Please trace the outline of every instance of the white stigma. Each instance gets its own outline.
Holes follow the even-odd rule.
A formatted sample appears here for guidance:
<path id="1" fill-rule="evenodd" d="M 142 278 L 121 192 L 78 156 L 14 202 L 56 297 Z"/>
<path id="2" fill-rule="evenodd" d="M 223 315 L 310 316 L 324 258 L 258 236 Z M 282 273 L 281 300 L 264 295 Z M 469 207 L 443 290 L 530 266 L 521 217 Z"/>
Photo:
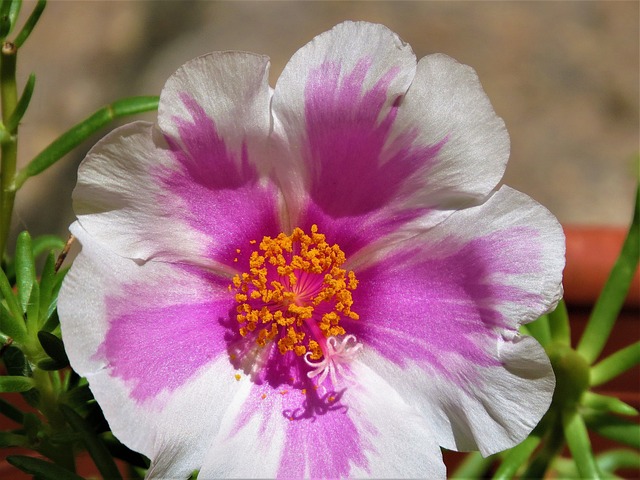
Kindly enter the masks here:
<path id="1" fill-rule="evenodd" d="M 340 340 L 333 336 L 328 338 L 326 342 L 326 350 L 322 359 L 316 362 L 309 360 L 311 352 L 307 352 L 304 356 L 304 360 L 313 370 L 307 373 L 308 378 L 312 378 L 319 376 L 316 384 L 321 385 L 330 374 L 332 384 L 337 385 L 337 374 L 342 374 L 342 369 L 341 364 L 350 362 L 362 348 L 362 344 L 357 341 L 355 335 L 348 335 Z"/>

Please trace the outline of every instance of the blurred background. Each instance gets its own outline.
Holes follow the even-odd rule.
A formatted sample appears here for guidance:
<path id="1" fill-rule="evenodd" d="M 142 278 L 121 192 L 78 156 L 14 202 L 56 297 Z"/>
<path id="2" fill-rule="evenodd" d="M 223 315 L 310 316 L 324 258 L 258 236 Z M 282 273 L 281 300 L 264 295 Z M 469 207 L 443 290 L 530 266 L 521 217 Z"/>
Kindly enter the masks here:
<path id="1" fill-rule="evenodd" d="M 411 44 L 418 57 L 440 51 L 474 67 L 498 114 L 504 118 L 511 136 L 511 159 L 504 181 L 540 201 L 565 224 L 604 225 L 626 225 L 631 216 L 639 145 L 639 1 L 585 2 L 360 2 L 52 1 L 48 5 L 39 24 L 18 57 L 20 88 L 31 71 L 38 77 L 31 107 L 21 125 L 20 162 L 22 166 L 66 129 L 107 103 L 127 95 L 158 95 L 165 80 L 185 61 L 213 50 L 245 50 L 266 54 L 272 58 L 271 80 L 272 86 L 290 56 L 314 36 L 347 19 L 384 23 Z M 65 237 L 68 224 L 72 221 L 71 198 L 78 164 L 98 135 L 38 178 L 29 180 L 17 199 L 15 230 L 29 229 L 32 235 L 56 233 Z M 32 2 L 24 1 L 23 16 L 33 8 Z M 142 117 L 153 121 L 156 115 L 148 114 Z"/>

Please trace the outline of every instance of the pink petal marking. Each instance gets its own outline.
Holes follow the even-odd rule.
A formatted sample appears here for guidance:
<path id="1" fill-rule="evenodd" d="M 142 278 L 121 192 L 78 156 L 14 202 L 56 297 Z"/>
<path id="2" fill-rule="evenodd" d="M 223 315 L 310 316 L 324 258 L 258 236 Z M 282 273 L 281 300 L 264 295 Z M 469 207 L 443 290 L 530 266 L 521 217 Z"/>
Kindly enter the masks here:
<path id="1" fill-rule="evenodd" d="M 350 74 L 341 77 L 341 65 L 327 61 L 311 72 L 305 90 L 305 113 L 309 152 L 305 159 L 310 177 L 310 195 L 314 202 L 332 217 L 355 216 L 381 208 L 395 198 L 412 174 L 420 169 L 424 171 L 433 164 L 442 144 L 420 147 L 411 145 L 416 137 L 416 132 L 405 132 L 393 141 L 391 158 L 382 158 L 390 152 L 386 146 L 398 111 L 401 96 L 397 98 L 387 113 L 383 111 L 390 83 L 398 73 L 397 68 L 389 70 L 369 91 L 363 92 L 363 84 L 372 62 L 368 59 L 361 59 Z"/>
<path id="2" fill-rule="evenodd" d="M 106 297 L 105 306 L 110 318 L 106 336 L 96 355 L 106 358 L 113 375 L 122 379 L 131 387 L 131 397 L 140 402 L 156 396 L 164 390 L 171 391 L 186 383 L 199 369 L 227 351 L 227 345 L 224 339 L 224 329 L 221 325 L 221 318 L 229 316 L 230 300 L 205 299 L 196 302 L 156 307 L 163 292 L 149 289 L 148 285 L 123 285 L 126 296 Z M 201 272 L 202 280 L 212 285 L 219 284 L 221 290 L 228 280 Z"/>
<path id="3" fill-rule="evenodd" d="M 468 381 L 459 376 L 467 362 L 481 366 L 497 365 L 492 349 L 500 329 L 514 328 L 501 311 L 501 307 L 512 303 L 534 305 L 542 301 L 541 296 L 505 282 L 509 274 L 525 274 L 535 271 L 540 261 L 539 245 L 527 240 L 536 236 L 534 229 L 518 227 L 471 240 L 454 250 L 450 250 L 458 241 L 454 238 L 444 238 L 437 244 L 411 245 L 409 249 L 388 257 L 372 267 L 357 273 L 360 283 L 367 286 L 354 291 L 354 303 L 364 321 L 345 321 L 345 329 L 359 338 L 367 348 L 374 348 L 393 362 L 402 365 L 409 361 L 430 365 L 445 376 L 463 385 Z M 508 254 L 514 247 L 516 241 L 521 258 L 514 261 Z"/>
<path id="4" fill-rule="evenodd" d="M 174 119 L 180 134 L 181 145 L 167 137 L 172 153 L 182 168 L 175 170 L 161 170 L 156 173 L 167 190 L 167 196 L 159 200 L 169 212 L 179 212 L 193 228 L 203 233 L 211 239 L 203 255 L 233 267 L 237 245 L 249 240 L 279 233 L 277 214 L 277 191 L 272 184 L 263 185 L 259 181 L 259 176 L 255 165 L 250 161 L 247 146 L 243 145 L 241 152 L 229 152 L 223 139 L 219 137 L 214 122 L 196 102 L 185 94 L 181 98 L 191 112 L 193 121 L 189 122 L 178 118 Z"/>

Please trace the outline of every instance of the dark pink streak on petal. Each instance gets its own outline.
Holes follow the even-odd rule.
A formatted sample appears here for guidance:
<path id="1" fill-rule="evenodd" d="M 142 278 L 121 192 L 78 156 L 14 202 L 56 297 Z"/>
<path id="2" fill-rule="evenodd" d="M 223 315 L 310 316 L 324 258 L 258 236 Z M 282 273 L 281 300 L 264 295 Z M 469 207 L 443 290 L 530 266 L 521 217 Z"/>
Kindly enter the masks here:
<path id="1" fill-rule="evenodd" d="M 269 367 L 257 378 L 253 378 L 254 386 L 250 395 L 243 406 L 243 413 L 236 421 L 234 432 L 238 431 L 256 415 L 261 421 L 261 436 L 268 438 L 267 426 L 275 414 L 286 418 L 285 442 L 277 478 L 305 478 L 305 465 L 308 465 L 311 478 L 347 478 L 352 464 L 366 470 L 369 466 L 364 452 L 373 448 L 368 438 L 377 432 L 360 432 L 348 414 L 350 389 L 337 391 L 321 392 L 306 375 L 309 369 L 301 358 L 291 354 L 282 356 L 273 348 L 272 355 L 280 355 L 281 362 L 268 361 Z M 279 364 L 285 368 L 278 369 Z"/>
<path id="2" fill-rule="evenodd" d="M 379 210 L 355 216 L 334 218 L 322 210 L 322 208 L 314 203 L 309 202 L 300 217 L 300 227 L 308 232 L 313 224 L 317 225 L 319 232 L 326 235 L 327 241 L 331 244 L 338 244 L 348 259 L 357 251 L 367 245 L 384 237 L 406 223 L 428 212 L 428 209 L 420 208 L 402 210 L 397 212 L 390 212 L 386 210 Z"/>
<path id="3" fill-rule="evenodd" d="M 455 381 L 467 365 L 489 366 L 498 364 L 493 352 L 499 330 L 506 328 L 509 322 L 497 308 L 510 303 L 535 306 L 543 300 L 540 296 L 500 281 L 511 274 L 527 274 L 540 268 L 541 253 L 534 230 L 519 227 L 497 232 L 471 240 L 452 252 L 438 255 L 458 242 L 453 238 L 442 239 L 440 244 L 414 246 L 356 274 L 360 284 L 353 294 L 354 302 L 353 309 L 361 315 L 358 321 L 345 320 L 345 330 L 356 335 L 363 344 L 374 348 L 393 362 L 402 365 L 409 361 L 430 365 L 436 370 Z M 424 249 L 433 251 L 433 255 L 425 259 Z"/>
<path id="4" fill-rule="evenodd" d="M 364 80 L 371 67 L 371 61 L 363 58 L 350 73 L 341 77 L 341 65 L 327 61 L 311 72 L 305 90 L 305 113 L 309 152 L 306 162 L 310 175 L 310 195 L 314 202 L 331 217 L 357 216 L 383 207 L 396 197 L 401 188 L 413 173 L 432 164 L 441 146 L 437 145 L 412 149 L 411 144 L 415 138 L 415 132 L 406 132 L 392 144 L 404 146 L 383 163 L 381 157 L 397 114 L 400 96 L 393 104 L 387 113 L 383 113 L 389 86 L 398 73 L 397 69 L 391 69 L 368 91 L 363 91 Z"/>
<path id="5" fill-rule="evenodd" d="M 220 324 L 220 317 L 227 317 L 233 299 L 217 301 L 204 299 L 198 303 L 188 303 L 157 307 L 159 291 L 149 291 L 147 285 L 130 285 L 125 288 L 126 296 L 106 298 L 106 308 L 110 315 L 109 328 L 105 339 L 97 354 L 105 357 L 113 375 L 122 379 L 131 387 L 131 397 L 140 402 L 156 396 L 164 390 L 171 391 L 186 383 L 202 367 L 226 352 L 227 346 L 223 336 L 224 332 Z M 228 281 L 206 273 L 201 273 L 203 280 L 224 289 Z M 177 272 L 175 284 L 179 281 Z"/>
<path id="6" fill-rule="evenodd" d="M 248 244 L 249 239 L 261 240 L 264 235 L 276 236 L 279 232 L 277 216 L 277 190 L 270 184 L 260 184 L 257 170 L 251 161 L 245 144 L 239 152 L 232 152 L 218 133 L 214 122 L 194 99 L 185 94 L 180 97 L 191 113 L 192 121 L 175 118 L 182 145 L 167 137 L 171 151 L 181 167 L 175 170 L 159 170 L 158 176 L 167 189 L 167 195 L 158 199 L 174 215 L 179 214 L 195 229 L 205 234 L 210 240 L 206 255 L 222 263 L 233 265 L 233 259 L 237 257 L 236 249 Z M 182 201 L 176 203 L 175 196 Z"/>

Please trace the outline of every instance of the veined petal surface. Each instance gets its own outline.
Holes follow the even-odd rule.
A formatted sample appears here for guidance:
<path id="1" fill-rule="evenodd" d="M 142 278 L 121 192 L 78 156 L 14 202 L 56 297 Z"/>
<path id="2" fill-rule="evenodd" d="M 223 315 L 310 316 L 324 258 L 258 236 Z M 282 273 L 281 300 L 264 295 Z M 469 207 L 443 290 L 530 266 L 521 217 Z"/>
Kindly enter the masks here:
<path id="1" fill-rule="evenodd" d="M 156 258 L 165 261 L 207 264 L 231 262 L 237 239 L 278 233 L 278 192 L 272 184 L 262 177 L 260 169 L 269 169 L 265 147 L 270 127 L 269 106 L 270 91 L 267 83 L 268 61 L 265 57 L 239 53 L 221 53 L 198 58 L 183 66 L 167 83 L 160 100 L 159 128 L 142 122 L 126 125 L 108 135 L 91 150 L 80 167 L 78 184 L 74 192 L 74 208 L 80 222 L 90 235 L 122 256 L 141 261 Z M 207 87 L 209 95 L 197 95 L 211 79 L 222 79 L 221 72 L 228 72 L 231 77 Z M 237 217 L 229 218 L 229 211 L 236 212 Z"/>
<path id="2" fill-rule="evenodd" d="M 555 307 L 561 296 L 561 273 L 564 263 L 564 237 L 560 226 L 551 214 L 528 197 L 507 187 L 503 187 L 484 204 L 457 212 L 431 230 L 404 243 L 397 243 L 358 273 L 359 281 L 368 287 L 354 291 L 354 301 L 364 322 L 347 321 L 345 329 L 354 334 L 368 347 L 366 355 L 372 365 L 378 365 L 382 376 L 434 423 L 440 444 L 451 449 L 478 449 L 487 454 L 512 446 L 526 436 L 548 408 L 554 385 L 553 372 L 544 351 L 533 339 L 518 337 L 518 325 L 532 321 Z"/>
<path id="3" fill-rule="evenodd" d="M 163 451 L 181 452 L 164 473 L 184 476 L 199 467 L 204 449 L 200 438 L 217 430 L 226 408 L 235 394 L 234 369 L 229 361 L 221 319 L 228 319 L 230 303 L 221 284 L 225 286 L 228 280 L 195 268 L 157 262 L 148 262 L 142 265 L 116 255 L 93 240 L 77 223 L 71 229 L 83 247 L 61 289 L 58 302 L 59 313 L 62 318 L 62 333 L 70 360 L 77 373 L 88 378 L 92 391 L 102 408 L 114 434 L 130 447 L 154 459 Z M 223 377 L 230 380 L 224 389 L 215 386 Z"/>
<path id="4" fill-rule="evenodd" d="M 311 383 L 309 390 L 275 390 L 245 382 L 246 399 L 235 406 L 234 414 L 229 414 L 217 437 L 213 440 L 200 475 L 208 478 L 445 478 L 445 471 L 440 452 L 429 425 L 419 413 L 411 407 L 380 377 L 364 364 L 354 361 L 341 385 L 333 391 L 314 390 Z M 258 456 L 259 462 L 247 461 L 247 456 Z"/>

